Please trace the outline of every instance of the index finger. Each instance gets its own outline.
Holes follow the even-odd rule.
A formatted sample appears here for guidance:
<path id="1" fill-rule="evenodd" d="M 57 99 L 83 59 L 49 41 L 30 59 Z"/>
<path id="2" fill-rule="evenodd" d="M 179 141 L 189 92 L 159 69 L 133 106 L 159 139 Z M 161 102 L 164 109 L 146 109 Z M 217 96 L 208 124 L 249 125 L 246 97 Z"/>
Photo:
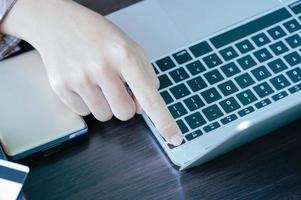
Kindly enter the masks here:
<path id="1" fill-rule="evenodd" d="M 177 124 L 171 115 L 165 104 L 164 100 L 159 93 L 156 86 L 151 78 L 151 75 L 146 73 L 146 71 L 135 63 L 132 63 L 131 70 L 123 73 L 123 77 L 127 82 L 133 93 L 139 102 L 142 108 L 152 121 L 155 126 L 163 137 L 164 137 L 166 141 L 174 145 L 179 145 L 183 142 L 183 137 L 181 132 Z M 144 66 L 147 67 L 152 67 L 150 66 Z"/>

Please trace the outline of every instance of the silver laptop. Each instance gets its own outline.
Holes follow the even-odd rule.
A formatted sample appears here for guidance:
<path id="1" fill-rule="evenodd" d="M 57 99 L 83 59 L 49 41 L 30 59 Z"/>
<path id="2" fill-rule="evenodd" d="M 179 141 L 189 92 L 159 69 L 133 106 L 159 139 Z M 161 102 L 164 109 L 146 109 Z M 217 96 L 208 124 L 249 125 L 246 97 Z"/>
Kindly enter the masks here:
<path id="1" fill-rule="evenodd" d="M 255 0 L 230 0 L 226 1 L 208 0 L 147 0 L 112 14 L 108 18 L 118 25 L 146 49 L 160 82 L 160 92 L 165 101 L 168 108 L 184 134 L 185 140 L 183 144 L 177 147 L 168 145 L 159 134 L 148 117 L 144 113 L 143 117 L 161 146 L 172 162 L 182 170 L 201 164 L 232 149 L 261 136 L 301 116 L 301 83 L 301 1 Z"/>

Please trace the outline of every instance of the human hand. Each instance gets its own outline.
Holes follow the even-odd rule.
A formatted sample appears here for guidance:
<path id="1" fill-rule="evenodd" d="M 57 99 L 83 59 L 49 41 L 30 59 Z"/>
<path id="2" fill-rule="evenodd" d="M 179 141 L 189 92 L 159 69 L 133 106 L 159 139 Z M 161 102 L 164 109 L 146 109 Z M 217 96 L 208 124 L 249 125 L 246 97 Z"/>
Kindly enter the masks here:
<path id="1" fill-rule="evenodd" d="M 1 26 L 1 31 L 8 34 L 13 35 L 27 41 L 37 49 L 41 56 L 46 68 L 50 84 L 54 91 L 69 108 L 80 115 L 87 115 L 91 112 L 99 121 L 107 121 L 114 115 L 121 120 L 128 120 L 137 112 L 141 112 L 140 104 L 144 111 L 150 118 L 163 137 L 171 144 L 178 145 L 182 142 L 183 137 L 176 123 L 167 109 L 163 100 L 158 92 L 159 82 L 142 48 L 131 39 L 118 28 L 100 15 L 72 1 L 66 0 L 45 0 L 41 1 L 31 0 L 19 0 L 5 19 Z M 128 93 L 124 83 L 128 84 L 134 96 L 132 98 Z"/>

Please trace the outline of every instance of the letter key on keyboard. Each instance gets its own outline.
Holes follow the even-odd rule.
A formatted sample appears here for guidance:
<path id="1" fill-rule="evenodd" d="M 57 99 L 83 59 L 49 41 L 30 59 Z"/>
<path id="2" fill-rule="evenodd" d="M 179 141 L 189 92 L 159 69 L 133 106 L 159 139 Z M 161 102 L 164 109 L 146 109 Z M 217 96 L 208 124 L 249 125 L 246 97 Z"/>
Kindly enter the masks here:
<path id="1" fill-rule="evenodd" d="M 170 88 L 170 90 L 173 95 L 176 99 L 179 99 L 184 97 L 190 94 L 190 92 L 187 87 L 186 87 L 184 83 L 182 83 L 180 84 Z"/>
<path id="2" fill-rule="evenodd" d="M 191 129 L 194 129 L 203 125 L 206 124 L 206 121 L 202 116 L 200 112 L 195 112 L 197 113 L 194 113 L 186 117 L 185 118 L 186 122 L 187 122 Z"/>

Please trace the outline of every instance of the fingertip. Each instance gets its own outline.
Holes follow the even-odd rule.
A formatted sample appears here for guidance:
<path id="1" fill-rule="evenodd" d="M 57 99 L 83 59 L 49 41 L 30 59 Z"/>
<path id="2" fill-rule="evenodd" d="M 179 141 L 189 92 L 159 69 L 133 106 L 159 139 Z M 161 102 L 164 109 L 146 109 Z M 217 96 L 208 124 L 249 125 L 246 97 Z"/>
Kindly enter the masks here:
<path id="1" fill-rule="evenodd" d="M 178 146 L 181 144 L 182 144 L 184 138 L 183 137 L 181 133 L 176 133 L 178 134 L 174 134 L 169 140 L 169 143 L 173 145 Z"/>
<path id="2" fill-rule="evenodd" d="M 136 113 L 138 114 L 142 114 L 142 112 L 143 112 L 141 107 L 139 103 L 137 103 L 136 106 Z"/>
<path id="3" fill-rule="evenodd" d="M 183 141 L 183 135 L 176 123 L 175 121 L 171 121 L 164 123 L 159 123 L 161 124 L 157 127 L 158 129 L 158 130 L 168 143 L 172 144 L 172 145 L 176 146 L 180 145 Z"/>
<path id="4" fill-rule="evenodd" d="M 90 110 L 86 107 L 84 106 L 80 107 L 78 107 L 76 108 L 70 107 L 71 110 L 75 113 L 81 116 L 87 116 L 91 114 Z"/>
<path id="5" fill-rule="evenodd" d="M 127 121 L 131 119 L 135 116 L 135 112 L 128 112 L 130 113 L 126 113 L 120 116 L 121 115 L 117 116 L 115 117 L 122 121 Z"/>
<path id="6" fill-rule="evenodd" d="M 95 113 L 93 114 L 96 119 L 101 122 L 105 122 L 111 120 L 113 116 L 112 112 L 108 112 L 106 113 L 102 113 L 104 114 L 97 113 L 97 114 Z"/>

